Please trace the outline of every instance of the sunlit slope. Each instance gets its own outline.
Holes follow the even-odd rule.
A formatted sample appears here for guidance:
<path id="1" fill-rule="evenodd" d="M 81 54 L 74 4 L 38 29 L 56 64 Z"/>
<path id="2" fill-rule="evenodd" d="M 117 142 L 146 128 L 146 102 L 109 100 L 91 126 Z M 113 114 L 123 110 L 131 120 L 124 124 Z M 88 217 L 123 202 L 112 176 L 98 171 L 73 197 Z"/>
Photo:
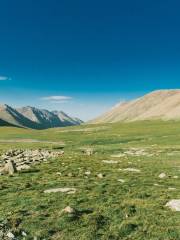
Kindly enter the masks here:
<path id="1" fill-rule="evenodd" d="M 92 121 L 90 122 L 93 123 L 100 123 L 124 121 L 152 120 L 156 119 L 163 120 L 180 120 L 180 90 L 158 90 L 160 91 L 155 91 L 142 97 L 132 101 L 126 102 L 121 103 L 117 105 L 108 112 Z"/>

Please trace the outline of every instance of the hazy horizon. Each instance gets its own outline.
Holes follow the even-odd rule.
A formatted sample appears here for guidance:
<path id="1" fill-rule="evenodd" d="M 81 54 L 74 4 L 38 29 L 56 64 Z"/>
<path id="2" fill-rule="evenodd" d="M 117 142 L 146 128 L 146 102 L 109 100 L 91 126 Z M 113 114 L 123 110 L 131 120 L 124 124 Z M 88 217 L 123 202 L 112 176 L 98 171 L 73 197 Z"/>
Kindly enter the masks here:
<path id="1" fill-rule="evenodd" d="M 57 110 L 66 112 L 67 114 L 71 116 L 80 118 L 81 120 L 86 121 L 91 120 L 108 111 L 109 110 L 115 105 L 121 102 L 135 99 L 135 98 L 143 96 L 146 93 L 120 93 L 115 96 L 114 95 L 112 99 L 110 95 L 106 94 L 102 95 L 99 98 L 97 95 L 93 95 L 87 99 L 87 96 L 72 97 L 72 98 L 67 100 L 67 103 L 64 99 L 64 103 L 63 101 L 50 101 L 42 100 L 44 99 L 38 97 L 38 95 L 33 98 L 34 99 L 29 100 L 29 98 L 24 95 L 23 94 L 23 99 L 22 101 L 22 96 L 21 94 L 20 99 L 16 98 L 15 102 L 14 100 L 14 96 L 8 96 L 4 97 L 5 101 L 1 101 L 0 104 L 6 104 L 12 107 L 17 108 L 29 106 L 34 107 L 41 109 L 45 109 L 51 111 Z M 84 99 L 86 99 L 86 103 L 83 103 Z"/>

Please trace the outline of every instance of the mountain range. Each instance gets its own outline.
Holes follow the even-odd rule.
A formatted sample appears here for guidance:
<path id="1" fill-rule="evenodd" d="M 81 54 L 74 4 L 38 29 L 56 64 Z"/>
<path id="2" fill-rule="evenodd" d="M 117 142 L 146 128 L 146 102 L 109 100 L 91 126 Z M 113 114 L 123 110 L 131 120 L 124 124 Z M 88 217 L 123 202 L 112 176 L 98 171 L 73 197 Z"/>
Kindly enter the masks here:
<path id="1" fill-rule="evenodd" d="M 58 127 L 63 127 L 67 126 L 80 125 L 83 121 L 77 118 L 72 118 L 62 111 L 50 111 L 29 106 L 20 108 L 12 108 L 11 106 L 4 104 L 5 105 L 0 105 L 0 126 L 12 126 L 28 128 L 37 129 L 44 129 Z"/>
<path id="2" fill-rule="evenodd" d="M 123 122 L 127 122 L 145 120 L 180 120 L 180 90 L 157 90 L 159 91 L 154 91 L 144 96 L 131 101 L 122 102 L 113 107 L 112 109 L 101 116 L 91 121 L 90 123 L 104 123 Z"/>
<path id="3" fill-rule="evenodd" d="M 145 120 L 180 120 L 180 89 L 176 90 L 162 90 L 154 91 L 141 97 L 134 100 L 121 102 L 116 105 L 106 113 L 88 123 L 95 124 L 102 123 L 125 122 L 129 122 Z M 50 111 L 29 106 L 20 108 L 13 108 L 5 104 L 0 106 L 0 126 L 12 126 L 28 128 L 37 129 L 45 129 L 49 128 L 70 126 L 79 125 L 84 122 L 79 119 L 71 117 L 62 111 Z"/>

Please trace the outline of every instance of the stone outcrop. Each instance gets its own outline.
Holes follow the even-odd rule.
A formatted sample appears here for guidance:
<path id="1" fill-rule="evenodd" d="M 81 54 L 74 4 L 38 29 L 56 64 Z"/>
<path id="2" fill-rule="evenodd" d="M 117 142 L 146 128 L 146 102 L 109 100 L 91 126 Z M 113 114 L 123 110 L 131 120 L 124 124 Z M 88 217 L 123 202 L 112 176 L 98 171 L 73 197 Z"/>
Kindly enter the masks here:
<path id="1" fill-rule="evenodd" d="M 7 220 L 3 220 L 1 221 L 0 219 L 0 239 L 3 240 L 10 240 L 14 239 L 15 240 L 17 239 L 13 233 L 12 232 L 10 228 L 9 224 Z"/>
<path id="2" fill-rule="evenodd" d="M 44 191 L 44 193 L 56 193 L 60 192 L 63 193 L 72 194 L 76 193 L 76 188 L 69 188 L 66 187 L 62 188 L 55 188 L 49 189 Z"/>
<path id="3" fill-rule="evenodd" d="M 38 149 L 36 150 L 28 150 L 16 149 L 12 149 L 4 153 L 0 158 L 0 174 L 8 174 L 12 175 L 17 171 L 25 170 L 29 169 L 31 165 L 36 164 L 47 161 L 51 158 L 56 158 L 62 156 L 64 153 L 64 151 L 51 151 Z"/>
<path id="4" fill-rule="evenodd" d="M 7 163 L 5 163 L 4 167 L 1 168 L 0 171 L 1 174 L 7 174 L 12 175 L 17 171 L 16 166 L 14 162 L 15 161 L 9 160 L 8 159 Z"/>

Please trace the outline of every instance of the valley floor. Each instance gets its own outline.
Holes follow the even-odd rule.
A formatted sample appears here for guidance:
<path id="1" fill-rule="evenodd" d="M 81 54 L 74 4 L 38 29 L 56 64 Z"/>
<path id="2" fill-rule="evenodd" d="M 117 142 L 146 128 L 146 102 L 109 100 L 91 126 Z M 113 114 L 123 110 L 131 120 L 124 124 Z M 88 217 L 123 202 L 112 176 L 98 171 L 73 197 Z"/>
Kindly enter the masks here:
<path id="1" fill-rule="evenodd" d="M 64 150 L 64 155 L 40 164 L 33 166 L 29 169 L 16 173 L 12 176 L 0 175 L 0 235 L 2 224 L 6 225 L 17 239 L 76 240 L 180 240 L 180 212 L 171 210 L 166 204 L 173 199 L 180 200 L 180 122 L 173 122 L 147 121 L 132 123 L 96 125 L 85 125 L 74 127 L 50 129 L 38 131 L 5 127 L 0 128 L 0 154 L 12 148 L 20 149 L 48 149 L 52 151 Z M 61 189 L 71 187 L 71 191 L 47 193 L 47 190 Z"/>

